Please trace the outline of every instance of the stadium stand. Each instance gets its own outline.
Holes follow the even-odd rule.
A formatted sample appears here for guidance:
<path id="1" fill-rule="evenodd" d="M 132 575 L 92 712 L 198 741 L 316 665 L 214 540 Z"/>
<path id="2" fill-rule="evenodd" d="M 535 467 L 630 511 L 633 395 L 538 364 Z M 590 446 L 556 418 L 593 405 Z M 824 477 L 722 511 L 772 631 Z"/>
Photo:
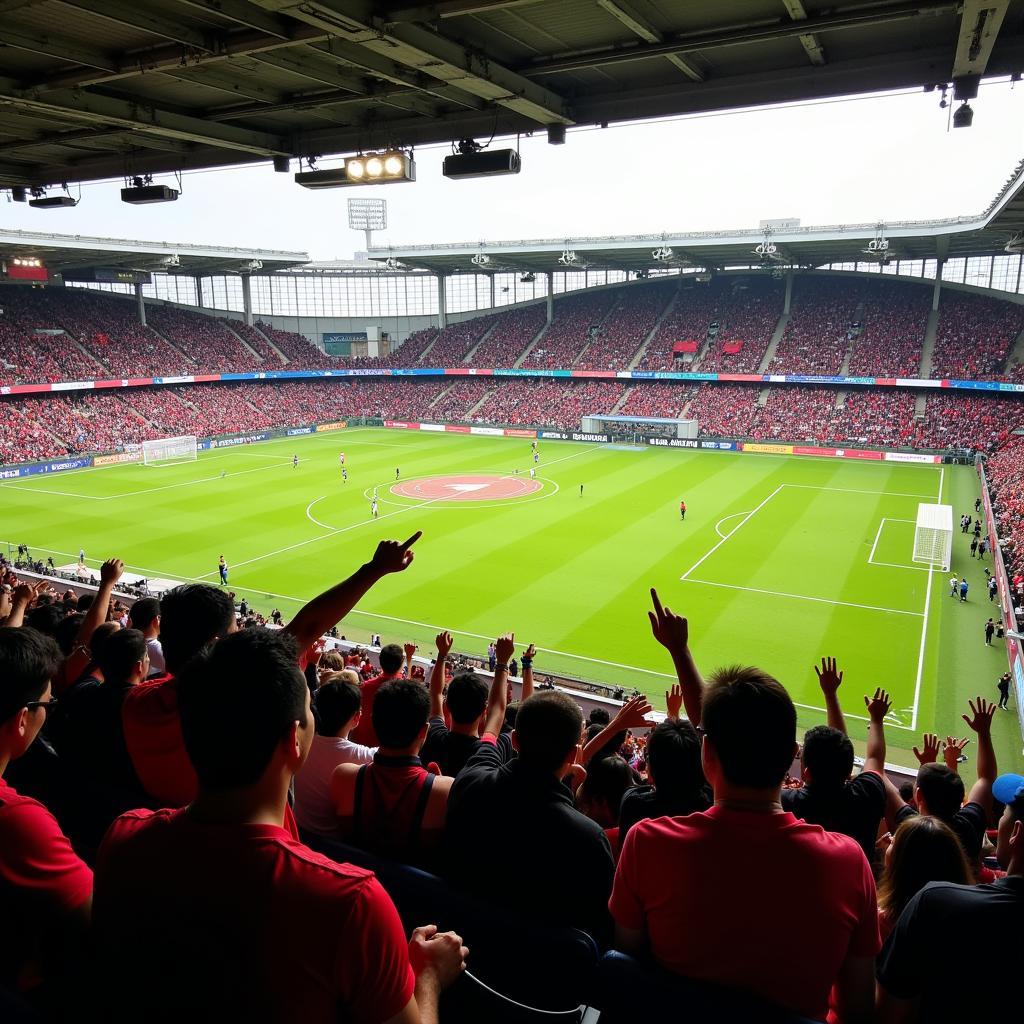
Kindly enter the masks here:
<path id="1" fill-rule="evenodd" d="M 948 290 L 943 292 L 940 305 L 940 316 L 930 376 L 940 378 L 973 379 L 984 380 L 1001 378 L 1014 343 L 1024 328 L 1024 307 L 986 296 Z"/>
<path id="2" fill-rule="evenodd" d="M 616 299 L 616 290 L 601 290 L 593 293 L 577 293 L 554 301 L 554 320 L 528 354 L 523 366 L 534 368 L 566 368 L 572 366 L 591 338 L 591 332 L 596 330 Z"/>
<path id="3" fill-rule="evenodd" d="M 826 436 L 828 424 L 835 405 L 835 393 L 830 390 L 795 386 L 770 389 L 764 406 L 758 409 L 751 430 L 751 435 L 758 439 L 773 440 L 812 441 Z"/>
<path id="4" fill-rule="evenodd" d="M 719 329 L 706 354 L 693 367 L 703 372 L 750 373 L 757 371 L 767 350 L 778 321 L 782 306 L 782 290 L 778 281 L 753 279 L 731 283 L 725 288 L 715 311 L 715 318 L 719 324 Z M 728 350 L 738 342 L 742 346 L 736 353 Z"/>
<path id="5" fill-rule="evenodd" d="M 588 346 L 574 365 L 578 369 L 617 370 L 628 365 L 654 327 L 677 287 L 675 282 L 648 285 L 639 290 L 621 289 L 614 292 L 614 304 Z"/>
<path id="6" fill-rule="evenodd" d="M 677 384 L 649 383 L 644 382 L 629 386 L 626 398 L 619 410 L 622 415 L 678 418 L 686 405 L 696 394 L 697 386 L 681 386 Z"/>
<path id="7" fill-rule="evenodd" d="M 546 323 L 546 308 L 544 304 L 538 304 L 507 312 L 499 316 L 496 323 L 487 338 L 479 347 L 474 355 L 473 362 L 477 367 L 490 368 L 512 368 L 524 352 L 527 346 Z"/>
<path id="8" fill-rule="evenodd" d="M 911 446 L 916 440 L 918 426 L 914 420 L 916 399 L 913 393 L 891 390 L 865 389 L 847 392 L 842 408 L 834 413 L 828 432 L 828 439 L 844 445 L 887 446 Z"/>
<path id="9" fill-rule="evenodd" d="M 811 278 L 799 280 L 794 289 L 791 315 L 769 368 L 770 373 L 815 374 L 839 374 L 852 341 L 856 319 L 856 303 L 848 297 L 847 282 Z"/>
<path id="10" fill-rule="evenodd" d="M 711 436 L 740 437 L 749 435 L 757 410 L 758 387 L 754 386 L 738 385 L 726 385 L 716 386 L 701 384 L 683 414 L 688 418 L 698 419 L 701 433 Z"/>

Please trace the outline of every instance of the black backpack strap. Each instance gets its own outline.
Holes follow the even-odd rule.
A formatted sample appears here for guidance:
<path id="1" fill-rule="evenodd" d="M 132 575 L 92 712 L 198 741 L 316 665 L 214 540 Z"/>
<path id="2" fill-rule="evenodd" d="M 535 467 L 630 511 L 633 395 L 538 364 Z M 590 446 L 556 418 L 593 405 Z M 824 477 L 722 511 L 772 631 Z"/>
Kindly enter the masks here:
<path id="1" fill-rule="evenodd" d="M 352 838 L 358 846 L 358 841 L 362 836 L 362 809 L 365 775 L 367 766 L 363 765 L 359 769 L 356 776 L 353 805 L 352 828 L 353 833 Z"/>
<path id="2" fill-rule="evenodd" d="M 409 838 L 410 845 L 414 847 L 418 846 L 422 824 L 430 794 L 435 777 L 433 773 L 428 772 L 423 782 L 416 804 L 410 829 Z"/>

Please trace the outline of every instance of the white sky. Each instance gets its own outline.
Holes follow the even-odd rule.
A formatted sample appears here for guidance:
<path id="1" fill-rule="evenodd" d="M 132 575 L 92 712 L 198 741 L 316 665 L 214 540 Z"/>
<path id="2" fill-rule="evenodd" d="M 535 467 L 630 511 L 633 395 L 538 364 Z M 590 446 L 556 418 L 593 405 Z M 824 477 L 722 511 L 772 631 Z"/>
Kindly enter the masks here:
<path id="1" fill-rule="evenodd" d="M 569 132 L 565 146 L 549 146 L 543 133 L 521 142 L 523 169 L 519 176 L 455 182 L 441 177 L 442 147 L 417 151 L 417 183 L 311 192 L 268 166 L 186 174 L 183 195 L 176 203 L 134 208 L 118 201 L 119 182 L 84 185 L 81 204 L 73 210 L 42 211 L 11 203 L 0 205 L 0 223 L 5 227 L 101 236 L 247 246 L 308 252 L 315 259 L 348 258 L 364 245 L 363 235 L 347 228 L 346 198 L 354 195 L 387 198 L 390 229 L 375 236 L 375 244 L 546 238 L 758 226 L 760 218 L 794 216 L 812 225 L 956 216 L 983 211 L 1024 153 L 1024 90 L 1000 81 L 982 86 L 972 129 L 947 130 L 949 110 L 939 109 L 939 93 L 909 93 Z"/>

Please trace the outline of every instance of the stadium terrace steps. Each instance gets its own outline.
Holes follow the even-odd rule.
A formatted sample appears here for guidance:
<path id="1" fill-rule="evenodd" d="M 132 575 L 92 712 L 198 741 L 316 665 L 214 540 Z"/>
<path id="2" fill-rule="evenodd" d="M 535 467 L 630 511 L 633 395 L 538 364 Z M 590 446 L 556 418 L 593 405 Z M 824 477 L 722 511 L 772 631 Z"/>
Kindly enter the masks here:
<path id="1" fill-rule="evenodd" d="M 919 374 L 920 378 L 930 378 L 940 314 L 938 310 L 930 310 L 923 344 Z M 923 408 L 920 413 L 923 415 Z"/>
<path id="2" fill-rule="evenodd" d="M 471 406 L 465 413 L 463 418 L 469 421 L 487 401 L 496 389 L 494 388 L 490 388 L 482 395 L 480 399 Z"/>
<path id="3" fill-rule="evenodd" d="M 424 349 L 417 361 L 420 364 L 426 365 L 426 358 L 429 354 L 440 338 L 442 334 L 441 330 L 436 330 L 434 336 Z"/>
<path id="4" fill-rule="evenodd" d="M 147 329 L 155 335 L 177 354 L 183 360 L 185 364 L 194 368 L 198 365 L 187 355 L 172 341 L 151 324 L 147 324 Z"/>
<path id="5" fill-rule="evenodd" d="M 457 381 L 453 380 L 448 386 L 444 388 L 428 403 L 427 408 L 428 411 L 436 406 L 445 396 L 451 392 Z"/>
<path id="6" fill-rule="evenodd" d="M 472 365 L 472 360 L 478 350 L 492 335 L 502 319 L 501 315 L 492 316 L 492 321 L 489 327 L 483 333 L 476 343 L 472 345 L 470 349 L 462 360 L 462 364 Z"/>
<path id="7" fill-rule="evenodd" d="M 514 368 L 519 368 L 523 366 L 530 353 L 545 336 L 552 323 L 546 321 L 527 346 L 523 353 L 514 364 Z"/>
<path id="8" fill-rule="evenodd" d="M 783 313 L 780 316 L 764 356 L 759 364 L 757 372 L 760 374 L 766 373 L 774 358 L 776 351 L 783 336 L 792 314 Z"/>
<path id="9" fill-rule="evenodd" d="M 101 362 L 93 356 L 72 333 L 65 328 L 65 332 L 66 336 L 77 349 L 93 364 L 101 371 L 101 375 L 106 375 L 107 369 Z"/>
<path id="10" fill-rule="evenodd" d="M 848 390 L 841 389 L 836 392 L 836 398 L 834 407 L 836 411 L 840 411 L 845 407 Z"/>
<path id="11" fill-rule="evenodd" d="M 231 335 L 232 334 L 245 349 L 252 354 L 254 358 L 260 362 L 263 362 L 264 357 L 251 346 L 242 335 L 238 333 L 227 319 L 220 320 Z"/>
<path id="12" fill-rule="evenodd" d="M 664 321 L 675 310 L 681 291 L 677 288 L 673 293 L 670 299 L 630 362 L 628 364 L 627 369 L 631 370 L 635 369 L 645 355 L 649 345 L 657 335 Z"/>
<path id="13" fill-rule="evenodd" d="M 1011 350 L 1007 358 L 1005 368 L 1007 376 L 1009 376 L 1014 367 L 1019 364 L 1024 364 L 1024 330 L 1017 337 Z"/>
<path id="14" fill-rule="evenodd" d="M 252 326 L 252 330 L 257 333 L 260 337 L 264 339 L 269 348 L 277 355 L 283 365 L 287 365 L 290 361 L 272 339 L 254 323 Z"/>

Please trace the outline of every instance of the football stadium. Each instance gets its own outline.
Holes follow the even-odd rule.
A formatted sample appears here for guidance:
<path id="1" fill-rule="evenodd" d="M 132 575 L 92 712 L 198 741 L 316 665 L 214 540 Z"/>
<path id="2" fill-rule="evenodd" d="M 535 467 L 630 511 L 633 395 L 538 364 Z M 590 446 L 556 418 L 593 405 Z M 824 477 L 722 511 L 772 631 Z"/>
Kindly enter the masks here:
<path id="1" fill-rule="evenodd" d="M 344 0 L 15 0 L 0 9 L 0 564 L 0 1021 L 177 1020 L 421 1022 L 694 1020 L 957 1022 L 1014 1011 L 1006 985 L 952 986 L 1024 951 L 1024 159 L 987 193 L 993 159 L 1012 149 L 1024 55 L 1024 0 L 835 4 L 803 0 L 449 0 L 425 5 Z M 826 120 L 879 125 L 925 103 L 938 120 L 828 189 Z M 679 135 L 716 142 L 692 170 L 708 194 L 679 207 Z M 723 182 L 771 133 L 794 150 L 762 150 L 738 199 Z M 816 219 L 764 216 L 737 227 L 733 207 L 774 212 L 803 193 Z M 914 178 L 931 160 L 956 187 Z"/>

